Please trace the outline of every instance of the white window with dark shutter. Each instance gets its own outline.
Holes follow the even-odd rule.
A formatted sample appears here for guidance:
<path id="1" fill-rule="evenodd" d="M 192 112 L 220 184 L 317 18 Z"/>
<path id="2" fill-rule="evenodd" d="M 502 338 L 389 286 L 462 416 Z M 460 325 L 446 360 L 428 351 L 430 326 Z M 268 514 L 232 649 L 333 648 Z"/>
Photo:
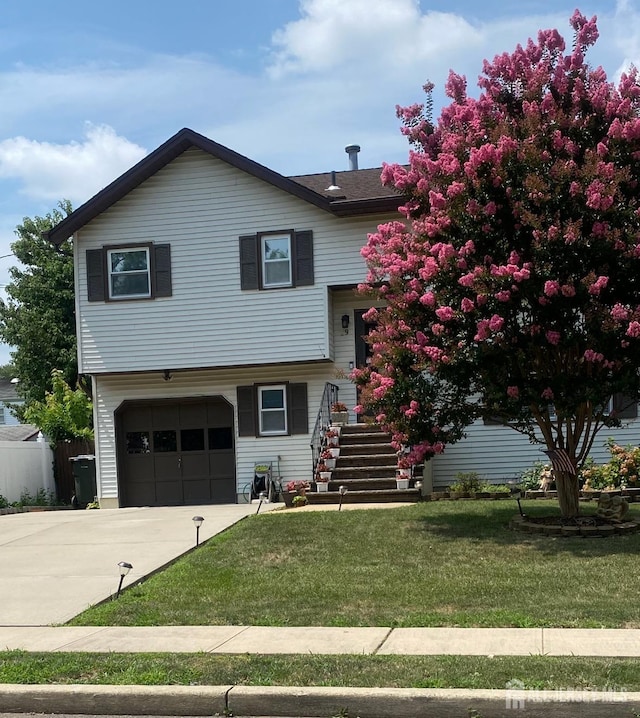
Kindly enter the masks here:
<path id="1" fill-rule="evenodd" d="M 314 285 L 313 232 L 310 230 L 280 230 L 241 236 L 239 242 L 241 290 L 266 290 Z"/>
<path id="2" fill-rule="evenodd" d="M 259 431 L 260 435 L 274 435 L 287 434 L 287 412 L 286 389 L 286 385 L 276 385 L 274 386 L 258 386 L 258 393 L 259 421 Z"/>
<path id="3" fill-rule="evenodd" d="M 279 385 L 269 384 L 256 384 L 237 387 L 238 434 L 242 437 L 250 437 L 309 434 L 307 383 L 284 383 Z"/>
<path id="4" fill-rule="evenodd" d="M 87 297 L 89 302 L 149 299 L 172 296 L 171 259 L 171 246 L 167 244 L 144 243 L 139 245 L 107 246 L 100 249 L 91 249 L 86 251 Z"/>

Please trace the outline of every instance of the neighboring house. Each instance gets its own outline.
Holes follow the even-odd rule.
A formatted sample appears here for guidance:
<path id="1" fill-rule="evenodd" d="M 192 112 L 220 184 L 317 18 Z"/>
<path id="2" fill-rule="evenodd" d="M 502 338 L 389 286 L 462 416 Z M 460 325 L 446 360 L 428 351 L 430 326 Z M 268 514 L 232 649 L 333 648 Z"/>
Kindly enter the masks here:
<path id="1" fill-rule="evenodd" d="M 367 328 L 362 316 L 370 305 L 353 291 L 367 274 L 360 250 L 379 223 L 398 218 L 399 195 L 380 184 L 380 169 L 357 170 L 356 147 L 348 148 L 352 170 L 288 178 L 185 128 L 49 231 L 48 238 L 58 245 L 73 234 L 79 372 L 92 376 L 98 493 L 102 507 L 233 502 L 245 498 L 257 465 L 275 461 L 283 481 L 312 479 L 311 436 L 327 382 L 340 386 L 340 400 L 353 407 L 357 402 L 356 389 L 347 378 L 350 369 L 365 362 L 370 349 L 364 340 Z M 478 422 L 469 428 L 468 438 L 428 464 L 435 486 L 452 482 L 457 471 L 477 471 L 493 481 L 512 478 L 544 454 L 515 431 Z M 638 440 L 634 422 L 630 428 L 616 434 L 623 440 Z"/>
<path id="2" fill-rule="evenodd" d="M 15 384 L 9 379 L 0 379 L 0 426 L 15 426 L 20 424 L 19 420 L 13 413 L 9 407 L 10 404 L 22 405 L 24 402 L 18 395 L 16 391 Z"/>
<path id="3" fill-rule="evenodd" d="M 364 351 L 362 314 L 369 306 L 352 291 L 366 276 L 360 249 L 379 223 L 396 216 L 401 197 L 380 185 L 380 168 L 287 178 L 185 128 L 65 219 L 47 235 L 57 245 L 73 234 L 79 371 L 92 376 L 98 488 L 102 506 L 192 504 L 241 500 L 258 464 L 277 460 L 283 481 L 312 478 L 310 439 L 326 382 L 339 384 L 341 400 L 354 407 L 356 390 L 345 376 Z"/>

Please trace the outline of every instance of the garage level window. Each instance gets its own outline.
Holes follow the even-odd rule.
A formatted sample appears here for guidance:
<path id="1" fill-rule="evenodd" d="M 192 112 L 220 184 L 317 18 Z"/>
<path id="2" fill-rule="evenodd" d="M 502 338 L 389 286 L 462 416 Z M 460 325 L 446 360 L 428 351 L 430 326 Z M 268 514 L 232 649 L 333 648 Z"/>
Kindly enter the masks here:
<path id="1" fill-rule="evenodd" d="M 109 295 L 110 299 L 129 298 L 142 298 L 151 296 L 150 265 L 149 250 L 147 246 L 133 249 L 114 249 L 108 251 Z"/>
<path id="2" fill-rule="evenodd" d="M 285 384 L 277 386 L 258 386 L 259 425 L 260 435 L 272 435 L 287 434 L 286 390 Z"/>

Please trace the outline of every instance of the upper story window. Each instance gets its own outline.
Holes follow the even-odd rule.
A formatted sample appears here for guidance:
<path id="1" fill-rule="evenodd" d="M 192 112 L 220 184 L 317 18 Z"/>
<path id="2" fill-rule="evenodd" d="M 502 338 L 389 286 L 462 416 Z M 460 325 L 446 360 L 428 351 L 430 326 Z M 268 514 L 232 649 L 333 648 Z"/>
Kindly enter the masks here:
<path id="1" fill-rule="evenodd" d="M 292 286 L 292 271 L 291 234 L 274 234 L 268 233 L 260 235 L 260 244 L 262 263 L 263 288 Z"/>
<path id="2" fill-rule="evenodd" d="M 144 243 L 119 246 L 112 245 L 86 251 L 86 264 L 87 298 L 89 302 L 136 300 L 153 299 L 159 297 L 168 297 L 172 295 L 171 260 L 171 246 L 167 244 Z"/>
<path id="3" fill-rule="evenodd" d="M 151 296 L 151 284 L 150 271 L 149 248 L 144 248 L 108 250 L 107 257 L 109 280 L 109 295 L 110 299 L 131 298 L 142 298 Z"/>
<path id="4" fill-rule="evenodd" d="M 266 290 L 309 285 L 314 285 L 313 231 L 279 230 L 241 236 L 239 241 L 240 277 L 242 290 Z"/>

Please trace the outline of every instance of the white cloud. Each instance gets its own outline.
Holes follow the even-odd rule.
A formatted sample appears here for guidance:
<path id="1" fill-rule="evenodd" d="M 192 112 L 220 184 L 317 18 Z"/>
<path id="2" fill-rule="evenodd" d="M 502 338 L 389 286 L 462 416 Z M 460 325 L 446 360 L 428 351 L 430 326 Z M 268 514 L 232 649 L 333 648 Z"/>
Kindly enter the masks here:
<path id="1" fill-rule="evenodd" d="M 429 12 L 421 14 L 418 0 L 304 0 L 301 4 L 302 19 L 289 23 L 273 35 L 273 43 L 276 48 L 270 69 L 272 76 L 277 77 L 294 72 L 324 72 L 354 64 L 365 65 L 389 71 L 430 58 L 436 58 L 444 51 L 477 46 L 482 39 L 480 31 L 460 16 L 449 13 Z"/>
<path id="2" fill-rule="evenodd" d="M 147 154 L 145 149 L 116 134 L 111 127 L 105 125 L 95 126 L 87 123 L 83 141 L 60 144 L 31 140 L 21 136 L 0 141 L 0 177 L 18 179 L 22 184 L 22 192 L 35 199 L 56 200 L 63 198 L 70 199 L 74 204 L 86 200 Z"/>

